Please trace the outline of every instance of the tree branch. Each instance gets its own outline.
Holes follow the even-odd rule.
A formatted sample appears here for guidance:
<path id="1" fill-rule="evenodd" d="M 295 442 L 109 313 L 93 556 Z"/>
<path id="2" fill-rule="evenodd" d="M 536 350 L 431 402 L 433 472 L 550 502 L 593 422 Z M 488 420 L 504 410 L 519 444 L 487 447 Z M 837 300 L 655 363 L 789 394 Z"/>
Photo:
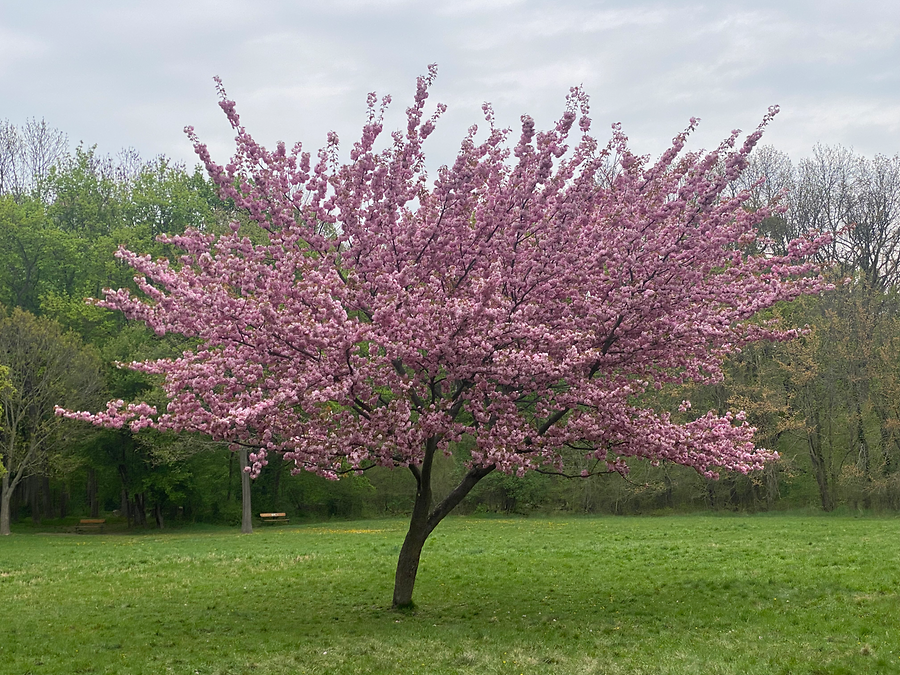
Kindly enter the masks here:
<path id="1" fill-rule="evenodd" d="M 427 525 L 427 532 L 430 534 L 443 518 L 447 515 L 458 505 L 480 480 L 495 470 L 496 466 L 493 464 L 487 467 L 474 467 L 470 470 L 459 484 L 438 504 L 428 516 Z"/>

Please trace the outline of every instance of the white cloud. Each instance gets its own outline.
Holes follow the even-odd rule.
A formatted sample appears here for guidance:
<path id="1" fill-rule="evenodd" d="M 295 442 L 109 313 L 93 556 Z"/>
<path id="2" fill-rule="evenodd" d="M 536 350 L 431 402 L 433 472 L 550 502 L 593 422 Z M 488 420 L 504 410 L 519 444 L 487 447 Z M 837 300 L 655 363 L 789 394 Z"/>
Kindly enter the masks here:
<path id="1" fill-rule="evenodd" d="M 456 17 L 476 15 L 479 16 L 489 13 L 494 13 L 504 11 L 508 11 L 512 8 L 521 6 L 525 4 L 525 0 L 447 0 L 435 4 L 435 13 L 441 16 Z"/>
<path id="2" fill-rule="evenodd" d="M 771 103 L 784 107 L 765 138 L 793 154 L 809 152 L 815 142 L 852 144 L 864 154 L 900 152 L 900 29 L 895 0 L 831 0 L 725 0 L 715 3 L 680 0 L 451 0 L 435 3 L 418 0 L 342 0 L 338 1 L 163 0 L 153 3 L 46 0 L 53 11 L 39 9 L 44 3 L 17 3 L 0 27 L 0 86 L 5 93 L 3 114 L 14 121 L 43 116 L 70 134 L 112 152 L 132 144 L 148 155 L 163 151 L 193 161 L 180 129 L 191 122 L 214 149 L 228 149 L 232 134 L 217 107 L 210 77 L 221 74 L 249 129 L 266 142 L 300 140 L 318 145 L 329 128 L 354 139 L 364 118 L 367 91 L 395 96 L 387 125 L 400 125 L 417 76 L 436 60 L 441 69 L 432 97 L 451 105 L 430 147 L 436 162 L 449 162 L 467 126 L 481 121 L 481 102 L 493 101 L 500 125 L 516 127 L 521 113 L 531 113 L 542 126 L 557 119 L 569 86 L 583 84 L 592 98 L 594 125 L 599 135 L 612 121 L 622 121 L 640 152 L 660 152 L 693 115 L 704 119 L 695 142 L 710 147 L 736 126 L 752 129 Z"/>
<path id="3" fill-rule="evenodd" d="M 44 39 L 40 39 L 29 34 L 15 32 L 0 25 L 0 75 L 6 75 L 22 64 L 33 58 L 41 56 L 49 51 L 49 43 Z"/>

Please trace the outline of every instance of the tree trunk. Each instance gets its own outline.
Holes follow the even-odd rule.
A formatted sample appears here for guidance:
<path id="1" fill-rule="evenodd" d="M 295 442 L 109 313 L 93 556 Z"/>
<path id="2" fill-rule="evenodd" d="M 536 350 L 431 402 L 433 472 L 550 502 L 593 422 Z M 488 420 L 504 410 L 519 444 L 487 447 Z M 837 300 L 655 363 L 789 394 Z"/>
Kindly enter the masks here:
<path id="1" fill-rule="evenodd" d="M 253 532 L 252 519 L 251 484 L 249 472 L 246 470 L 249 465 L 248 456 L 248 451 L 246 447 L 241 447 L 239 451 L 240 455 L 241 482 L 242 502 L 242 519 L 241 530 L 242 534 L 250 534 Z"/>
<path id="2" fill-rule="evenodd" d="M 160 501 L 156 501 L 154 505 L 154 516 L 158 529 L 162 530 L 164 527 L 163 515 Z"/>
<path id="3" fill-rule="evenodd" d="M 858 451 L 857 464 L 858 469 L 862 472 L 865 483 L 863 494 L 863 509 L 871 509 L 871 486 L 867 484 L 871 482 L 871 469 L 870 448 L 865 433 L 861 405 L 858 398 L 856 404 L 856 443 Z"/>
<path id="4" fill-rule="evenodd" d="M 234 464 L 234 460 L 235 452 L 229 452 L 229 466 L 227 488 L 226 498 L 226 502 L 231 502 L 232 498 L 233 472 Z"/>
<path id="5" fill-rule="evenodd" d="M 135 493 L 133 501 L 134 520 L 134 524 L 140 526 L 146 526 L 146 514 L 145 493 L 141 492 L 139 493 Z"/>
<path id="6" fill-rule="evenodd" d="M 766 508 L 770 511 L 773 507 L 775 502 L 780 496 L 778 477 L 778 473 L 773 462 L 766 464 L 764 471 Z"/>
<path id="7" fill-rule="evenodd" d="M 121 483 L 120 506 L 127 520 L 127 525 L 129 529 L 135 523 L 135 510 L 132 504 L 128 487 L 128 474 L 126 464 L 120 463 L 117 468 Z"/>
<path id="8" fill-rule="evenodd" d="M 666 465 L 663 464 L 664 481 L 665 489 L 663 497 L 664 501 L 663 506 L 670 509 L 674 507 L 674 484 L 670 476 Z"/>
<path id="9" fill-rule="evenodd" d="M 880 437 L 881 441 L 880 446 L 881 448 L 883 461 L 881 467 L 881 476 L 887 476 L 891 473 L 892 465 L 892 458 L 890 450 L 893 438 L 893 433 L 883 418 L 881 424 Z"/>
<path id="10" fill-rule="evenodd" d="M 834 500 L 830 484 L 828 478 L 828 473 L 826 468 L 825 459 L 822 454 L 820 441 L 817 429 L 808 432 L 807 436 L 809 452 L 820 495 L 823 510 L 830 513 L 834 508 Z"/>
<path id="11" fill-rule="evenodd" d="M 277 465 L 273 482 L 272 492 L 273 498 L 273 503 L 276 509 L 280 511 L 281 509 L 281 477 L 283 469 L 286 463 L 283 459 L 281 455 L 276 453 L 274 458 Z"/>
<path id="12" fill-rule="evenodd" d="M 38 525 L 41 521 L 41 517 L 39 501 L 40 483 L 39 477 L 35 475 L 31 475 L 26 479 L 25 484 L 28 494 L 28 501 L 31 514 L 31 519 L 33 524 Z"/>
<path id="13" fill-rule="evenodd" d="M 410 469 L 417 481 L 416 497 L 408 531 L 400 552 L 395 577 L 395 584 L 392 604 L 394 608 L 406 608 L 414 606 L 412 597 L 422 549 L 428 537 L 442 519 L 451 512 L 481 479 L 495 469 L 495 465 L 482 468 L 478 467 L 471 469 L 456 488 L 432 510 L 432 470 L 434 456 L 439 438 L 433 437 L 426 442 L 426 450 L 421 467 L 410 465 Z"/>
<path id="14" fill-rule="evenodd" d="M 22 496 L 22 490 L 15 487 L 15 481 L 10 486 L 9 491 L 12 495 L 10 501 L 9 514 L 10 522 L 18 522 L 20 515 Z"/>
<path id="15" fill-rule="evenodd" d="M 98 484 L 95 469 L 91 467 L 92 468 L 88 468 L 87 491 L 88 500 L 90 512 L 90 517 L 95 519 L 100 517 L 99 516 Z"/>
<path id="16" fill-rule="evenodd" d="M 857 464 L 866 479 L 870 478 L 871 469 L 870 450 L 868 442 L 866 438 L 861 408 L 859 402 L 857 402 L 856 419 L 856 443 L 858 451 L 858 459 Z"/>
<path id="17" fill-rule="evenodd" d="M 65 518 L 68 514 L 69 490 L 69 485 L 67 482 L 63 483 L 60 494 L 60 518 Z"/>
<path id="18" fill-rule="evenodd" d="M 4 473 L 2 477 L 0 485 L 0 536 L 10 535 L 10 504 L 13 491 L 10 486 L 8 473 Z"/>
<path id="19" fill-rule="evenodd" d="M 409 528 L 399 555 L 395 577 L 395 584 L 392 605 L 396 607 L 409 607 L 413 605 L 412 596 L 422 549 L 430 532 L 428 528 L 428 518 L 432 500 L 431 475 L 433 452 L 426 452 L 421 470 L 411 465 L 410 469 L 417 480 L 416 496 Z"/>
<path id="20" fill-rule="evenodd" d="M 45 473 L 41 478 L 41 488 L 43 503 L 43 518 L 47 519 L 51 519 L 55 517 L 53 506 L 52 494 L 51 489 L 49 476 Z"/>

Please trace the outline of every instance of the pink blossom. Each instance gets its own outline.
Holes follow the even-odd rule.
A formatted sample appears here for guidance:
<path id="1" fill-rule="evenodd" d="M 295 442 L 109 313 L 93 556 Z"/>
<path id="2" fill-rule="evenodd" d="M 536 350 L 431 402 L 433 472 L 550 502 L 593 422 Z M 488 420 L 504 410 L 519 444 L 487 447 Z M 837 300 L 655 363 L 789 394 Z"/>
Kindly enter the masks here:
<path id="1" fill-rule="evenodd" d="M 236 131 L 236 154 L 224 165 L 215 164 L 190 127 L 187 132 L 218 189 L 266 233 L 265 240 L 253 243 L 238 224 L 219 237 L 195 230 L 163 239 L 184 253 L 172 263 L 122 249 L 116 255 L 135 269 L 139 294 L 109 289 L 98 305 L 120 310 L 162 334 L 175 332 L 197 339 L 197 347 L 173 358 L 131 363 L 123 367 L 163 376 L 167 410 L 113 400 L 104 413 L 58 412 L 103 426 L 201 432 L 217 439 L 255 447 L 249 472 L 259 474 L 270 451 L 281 452 L 300 468 L 331 477 L 372 464 L 419 467 L 430 448 L 448 452 L 464 437 L 474 439 L 471 464 L 511 472 L 561 466 L 565 449 L 576 448 L 624 475 L 628 456 L 684 464 L 710 477 L 721 469 L 745 472 L 759 468 L 775 454 L 752 446 L 753 430 L 740 415 L 705 414 L 684 423 L 640 405 L 641 393 L 670 383 L 720 381 L 722 357 L 751 341 L 789 339 L 798 333 L 750 321 L 762 309 L 825 288 L 808 257 L 827 240 L 817 235 L 793 243 L 785 256 L 760 255 L 756 226 L 768 212 L 745 209 L 748 193 L 729 196 L 725 188 L 747 165 L 747 157 L 775 111 L 740 145 L 735 132 L 711 153 L 683 153 L 695 119 L 656 163 L 632 153 L 618 124 L 606 146 L 589 136 L 588 97 L 579 87 L 572 90 L 560 122 L 543 132 L 525 115 L 517 143 L 509 147 L 510 131 L 496 128 L 490 106 L 485 107 L 486 130 L 470 129 L 452 166 L 441 167 L 429 185 L 422 146 L 445 107 L 424 114 L 434 69 L 420 79 L 404 132 L 395 132 L 384 150 L 377 149 L 387 100 L 369 99 L 369 119 L 343 165 L 336 135 L 315 155 L 281 145 L 271 152 L 252 139 L 220 85 L 221 107 Z M 570 137 L 576 120 L 581 139 Z"/>

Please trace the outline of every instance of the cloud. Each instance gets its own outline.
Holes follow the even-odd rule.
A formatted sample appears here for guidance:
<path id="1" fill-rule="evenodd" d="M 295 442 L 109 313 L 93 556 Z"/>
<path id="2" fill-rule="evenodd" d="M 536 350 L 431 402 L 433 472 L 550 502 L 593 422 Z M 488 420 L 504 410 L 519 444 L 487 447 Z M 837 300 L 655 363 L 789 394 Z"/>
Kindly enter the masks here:
<path id="1" fill-rule="evenodd" d="M 161 0 L 155 3 L 49 0 L 45 3 L 16 3 L 0 27 L 0 84 L 7 96 L 5 113 L 14 121 L 43 116 L 73 136 L 115 152 L 121 145 L 134 145 L 147 155 L 182 147 L 180 158 L 193 161 L 180 129 L 191 123 L 212 147 L 228 151 L 232 134 L 217 107 L 210 77 L 221 74 L 249 129 L 265 140 L 320 142 L 329 128 L 354 139 L 364 119 L 366 92 L 393 93 L 395 102 L 386 122 L 399 127 L 416 79 L 430 62 L 438 62 L 441 71 L 431 98 L 450 105 L 429 148 L 436 162 L 450 161 L 468 125 L 481 121 L 481 102 L 493 101 L 500 125 L 516 127 L 521 113 L 533 114 L 539 125 L 551 124 L 560 114 L 569 86 L 583 84 L 592 98 L 594 125 L 599 135 L 612 122 L 621 120 L 640 152 L 659 153 L 693 115 L 704 119 L 694 142 L 710 147 L 736 126 L 752 129 L 770 104 L 781 103 L 784 110 L 767 133 L 765 143 L 779 141 L 789 152 L 809 152 L 816 142 L 853 144 L 863 153 L 900 151 L 896 112 L 900 102 L 900 23 L 896 19 L 896 0 L 870 0 L 865 3 L 811 0 L 721 0 L 715 3 L 682 0 L 454 0 L 438 3 L 410 0 L 271 1 L 231 0 Z"/>
<path id="2" fill-rule="evenodd" d="M 49 51 L 48 41 L 23 32 L 17 32 L 0 26 L 0 76 L 6 75 L 22 64 L 45 54 Z"/>

